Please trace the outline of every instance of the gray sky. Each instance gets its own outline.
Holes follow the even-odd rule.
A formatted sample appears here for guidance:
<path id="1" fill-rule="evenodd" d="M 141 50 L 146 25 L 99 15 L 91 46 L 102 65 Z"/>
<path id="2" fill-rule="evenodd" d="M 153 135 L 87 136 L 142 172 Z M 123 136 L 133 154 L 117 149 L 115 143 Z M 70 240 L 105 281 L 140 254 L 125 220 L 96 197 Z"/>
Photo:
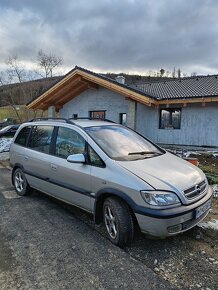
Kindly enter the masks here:
<path id="1" fill-rule="evenodd" d="M 42 49 L 63 57 L 64 61 L 64 67 L 66 71 L 77 65 L 96 71 L 107 72 L 137 72 L 142 74 L 150 70 L 158 70 L 162 68 L 173 71 L 174 66 L 189 74 L 193 72 L 200 74 L 218 74 L 218 0 L 212 0 L 18 0 L 0 0 L 0 68 L 1 70 L 8 55 L 18 55 L 20 60 L 24 61 L 27 68 L 35 61 L 38 50 Z"/>

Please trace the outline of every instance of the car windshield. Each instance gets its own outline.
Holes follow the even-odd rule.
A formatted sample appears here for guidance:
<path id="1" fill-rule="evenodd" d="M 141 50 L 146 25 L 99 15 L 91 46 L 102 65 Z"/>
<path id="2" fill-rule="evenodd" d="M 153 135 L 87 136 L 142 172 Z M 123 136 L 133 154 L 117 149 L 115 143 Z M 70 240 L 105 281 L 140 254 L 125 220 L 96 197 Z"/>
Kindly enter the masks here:
<path id="1" fill-rule="evenodd" d="M 99 126 L 89 127 L 85 128 L 86 131 L 102 149 L 111 159 L 122 161 L 126 161 L 142 159 L 154 157 L 164 153 L 157 147 L 141 136 L 135 132 L 125 127 L 116 125 L 107 125 L 105 126 Z"/>

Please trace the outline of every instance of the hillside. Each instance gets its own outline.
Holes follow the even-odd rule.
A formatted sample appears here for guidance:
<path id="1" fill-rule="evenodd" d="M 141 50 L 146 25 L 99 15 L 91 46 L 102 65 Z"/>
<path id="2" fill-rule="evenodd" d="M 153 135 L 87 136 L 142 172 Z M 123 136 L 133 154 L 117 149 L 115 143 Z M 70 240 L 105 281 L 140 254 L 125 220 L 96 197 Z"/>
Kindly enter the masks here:
<path id="1" fill-rule="evenodd" d="M 30 101 L 36 97 L 59 80 L 62 77 L 58 76 L 56 77 L 39 79 L 22 83 L 18 83 L 7 85 L 0 86 L 0 107 L 7 106 L 11 104 L 16 105 L 23 105 Z"/>

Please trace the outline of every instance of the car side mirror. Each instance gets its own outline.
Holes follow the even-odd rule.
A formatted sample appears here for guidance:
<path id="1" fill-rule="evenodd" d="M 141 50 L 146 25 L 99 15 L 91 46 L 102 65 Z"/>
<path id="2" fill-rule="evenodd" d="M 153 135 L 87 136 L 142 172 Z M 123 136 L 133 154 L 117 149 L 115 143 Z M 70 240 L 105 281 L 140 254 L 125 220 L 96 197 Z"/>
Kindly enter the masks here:
<path id="1" fill-rule="evenodd" d="M 84 154 L 72 154 L 74 155 L 70 155 L 67 157 L 67 161 L 71 163 L 84 163 L 86 162 Z"/>

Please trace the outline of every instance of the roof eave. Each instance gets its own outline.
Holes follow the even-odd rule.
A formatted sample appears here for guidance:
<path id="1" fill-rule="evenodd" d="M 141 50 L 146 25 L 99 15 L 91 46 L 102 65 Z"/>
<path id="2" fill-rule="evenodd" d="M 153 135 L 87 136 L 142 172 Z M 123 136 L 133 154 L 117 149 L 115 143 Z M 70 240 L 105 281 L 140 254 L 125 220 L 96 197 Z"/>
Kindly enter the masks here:
<path id="1" fill-rule="evenodd" d="M 67 74 L 58 82 L 50 88 L 37 98 L 26 105 L 28 109 L 44 109 L 45 105 L 44 101 L 46 101 L 46 98 L 50 97 L 51 98 L 53 94 L 57 92 L 62 87 L 69 82 L 75 78 L 75 76 L 81 77 L 87 81 L 98 85 L 114 91 L 123 95 L 126 97 L 144 104 L 148 106 L 151 106 L 152 104 L 156 104 L 156 100 L 150 96 L 148 96 L 144 93 L 137 92 L 137 91 L 127 86 L 116 83 L 116 81 L 110 80 L 94 73 L 90 73 L 90 72 L 77 67 L 74 68 L 74 69 Z"/>
<path id="2" fill-rule="evenodd" d="M 193 97 L 179 98 L 170 98 L 162 99 L 158 100 L 158 104 L 179 104 L 196 103 L 205 103 L 214 102 L 218 102 L 218 96 L 213 96 L 195 97 L 191 96 Z"/>

